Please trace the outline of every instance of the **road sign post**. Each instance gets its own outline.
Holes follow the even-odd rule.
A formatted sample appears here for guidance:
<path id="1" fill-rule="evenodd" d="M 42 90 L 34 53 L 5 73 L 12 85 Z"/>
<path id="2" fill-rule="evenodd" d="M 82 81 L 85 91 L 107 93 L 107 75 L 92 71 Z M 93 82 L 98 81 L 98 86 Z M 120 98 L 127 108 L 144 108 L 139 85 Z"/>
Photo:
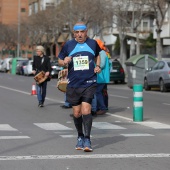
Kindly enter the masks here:
<path id="1" fill-rule="evenodd" d="M 137 122 L 142 121 L 143 121 L 143 85 L 139 84 L 134 84 L 133 87 L 133 121 L 139 121 Z"/>

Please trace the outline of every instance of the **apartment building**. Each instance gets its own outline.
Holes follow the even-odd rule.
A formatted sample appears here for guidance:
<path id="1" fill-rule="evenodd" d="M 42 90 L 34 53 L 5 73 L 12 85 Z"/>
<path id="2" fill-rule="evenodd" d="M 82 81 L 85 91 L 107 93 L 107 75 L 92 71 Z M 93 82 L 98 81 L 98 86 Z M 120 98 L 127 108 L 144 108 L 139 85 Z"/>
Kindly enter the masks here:
<path id="1" fill-rule="evenodd" d="M 33 14 L 35 14 L 39 12 L 40 11 L 45 10 L 49 8 L 54 7 L 58 5 L 63 1 L 61 0 L 28 0 L 29 6 L 29 16 Z"/>
<path id="2" fill-rule="evenodd" d="M 18 24 L 18 9 L 20 5 L 20 15 L 21 19 L 26 19 L 28 15 L 28 0 L 0 0 L 0 23 L 3 24 L 11 25 Z"/>

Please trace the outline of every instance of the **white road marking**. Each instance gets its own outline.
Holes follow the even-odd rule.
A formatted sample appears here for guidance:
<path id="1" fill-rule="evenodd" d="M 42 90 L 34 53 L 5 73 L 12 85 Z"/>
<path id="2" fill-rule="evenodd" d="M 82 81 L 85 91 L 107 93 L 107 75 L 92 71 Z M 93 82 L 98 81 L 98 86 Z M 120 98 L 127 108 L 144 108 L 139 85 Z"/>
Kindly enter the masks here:
<path id="1" fill-rule="evenodd" d="M 22 156 L 0 156 L 0 161 L 10 161 L 30 160 L 49 160 L 66 159 L 120 159 L 127 158 L 125 159 L 132 158 L 170 158 L 170 153 L 159 153 L 151 154 L 153 153 L 150 153 L 146 154 L 95 154 L 71 155 L 40 155 Z"/>
<path id="2" fill-rule="evenodd" d="M 11 88 L 3 86 L 0 86 L 0 88 L 6 89 L 9 90 L 16 92 L 18 92 L 24 94 L 31 95 L 31 91 L 30 93 L 23 91 Z M 46 97 L 46 100 L 52 101 L 60 103 L 64 103 L 64 102 L 59 100 L 53 99 Z M 32 95 L 35 96 L 36 98 L 36 95 Z"/>
<path id="3" fill-rule="evenodd" d="M 0 86 L 0 88 L 1 88 L 13 91 L 25 94 L 29 95 L 32 94 L 24 91 L 22 91 L 15 89 L 3 86 Z"/>
<path id="4" fill-rule="evenodd" d="M 136 122 L 134 123 L 138 124 L 149 127 L 156 129 L 170 129 L 170 125 L 157 122 Z"/>
<path id="5" fill-rule="evenodd" d="M 77 135 L 59 135 L 63 138 L 70 138 L 77 137 Z"/>
<path id="6" fill-rule="evenodd" d="M 134 134 L 119 134 L 125 137 L 140 137 L 151 136 L 155 136 L 151 134 L 143 134 L 138 133 Z"/>
<path id="7" fill-rule="evenodd" d="M 26 136 L 0 136 L 0 140 L 3 139 L 27 139 L 31 137 Z"/>
<path id="8" fill-rule="evenodd" d="M 107 112 L 106 114 L 113 117 L 120 118 L 126 120 L 127 120 L 132 123 L 138 124 L 148 127 L 156 129 L 170 129 L 170 125 L 161 123 L 159 122 L 144 122 L 146 121 L 142 122 L 134 122 L 133 119 L 132 119 L 125 117 L 113 114 Z"/>
<path id="9" fill-rule="evenodd" d="M 169 103 L 161 103 L 165 105 L 170 105 Z"/>
<path id="10" fill-rule="evenodd" d="M 118 115 L 109 113 L 108 111 L 106 114 L 113 117 L 124 119 L 130 121 L 132 121 L 132 119 Z"/>
<path id="11" fill-rule="evenodd" d="M 43 129 L 48 130 L 74 130 L 71 128 L 69 128 L 61 124 L 57 123 L 35 123 L 33 124 Z"/>
<path id="12" fill-rule="evenodd" d="M 65 122 L 69 124 L 73 122 L 70 121 Z"/>
<path id="13" fill-rule="evenodd" d="M 106 122 L 93 122 L 92 126 L 99 129 L 126 129 L 126 128 L 116 125 Z"/>
<path id="14" fill-rule="evenodd" d="M 18 131 L 18 130 L 14 128 L 7 124 L 0 124 L 0 131 Z"/>
<path id="15" fill-rule="evenodd" d="M 76 138 L 78 136 L 76 135 L 59 135 L 63 138 L 74 138 L 72 137 Z M 94 136 L 90 135 L 90 139 L 91 138 Z"/>
<path id="16" fill-rule="evenodd" d="M 121 98 L 128 99 L 130 97 L 116 95 L 109 94 L 109 96 Z"/>
<path id="17" fill-rule="evenodd" d="M 152 122 L 152 128 L 157 129 L 170 129 L 170 125 L 162 124 L 161 126 L 161 123 L 157 122 L 156 123 L 158 123 L 159 127 L 155 127 L 158 125 L 154 124 L 156 125 L 154 127 Z M 1 88 L 17 92 L 24 94 L 30 95 L 32 93 L 30 93 L 23 91 L 7 87 L 3 86 L 0 86 L 0 88 Z M 129 118 L 117 115 L 114 114 L 114 115 L 110 113 L 106 113 L 107 115 L 112 116 L 118 118 L 119 118 L 130 121 L 131 122 L 133 122 L 133 120 Z M 147 123 L 143 122 L 139 123 L 139 122 L 137 123 L 145 126 L 151 127 L 151 123 L 145 122 Z M 48 100 L 57 102 L 62 103 L 61 101 L 49 98 L 45 98 Z M 129 98 L 124 96 L 111 95 L 109 96 L 112 96 L 124 98 Z M 170 104 L 166 103 L 162 103 L 165 105 L 170 105 Z M 17 131 L 16 129 L 14 130 L 13 128 L 13 131 Z M 134 123 L 136 123 L 135 121 Z M 1 127 L 0 129 L 1 131 Z"/>

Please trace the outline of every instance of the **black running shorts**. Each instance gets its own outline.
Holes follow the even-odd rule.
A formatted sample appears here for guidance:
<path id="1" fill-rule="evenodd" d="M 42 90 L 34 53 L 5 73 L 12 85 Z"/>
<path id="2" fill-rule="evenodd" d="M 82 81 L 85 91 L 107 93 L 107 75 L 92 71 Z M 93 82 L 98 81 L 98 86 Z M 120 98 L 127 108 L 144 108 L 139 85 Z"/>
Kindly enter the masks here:
<path id="1" fill-rule="evenodd" d="M 75 88 L 67 87 L 66 97 L 66 101 L 73 105 L 74 106 L 80 105 L 83 101 L 84 102 L 91 104 L 93 98 L 95 93 L 96 93 L 96 86 L 88 86 L 90 87 L 80 88 Z"/>

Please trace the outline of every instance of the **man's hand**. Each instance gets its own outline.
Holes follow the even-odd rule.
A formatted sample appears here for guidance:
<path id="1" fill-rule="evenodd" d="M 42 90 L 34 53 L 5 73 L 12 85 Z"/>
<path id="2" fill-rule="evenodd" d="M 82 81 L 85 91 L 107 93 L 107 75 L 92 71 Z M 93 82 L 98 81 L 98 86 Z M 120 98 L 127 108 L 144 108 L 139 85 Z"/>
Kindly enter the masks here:
<path id="1" fill-rule="evenodd" d="M 69 57 L 65 57 L 63 61 L 64 61 L 64 65 L 67 65 L 71 62 L 72 58 L 71 56 L 67 56 Z"/>

